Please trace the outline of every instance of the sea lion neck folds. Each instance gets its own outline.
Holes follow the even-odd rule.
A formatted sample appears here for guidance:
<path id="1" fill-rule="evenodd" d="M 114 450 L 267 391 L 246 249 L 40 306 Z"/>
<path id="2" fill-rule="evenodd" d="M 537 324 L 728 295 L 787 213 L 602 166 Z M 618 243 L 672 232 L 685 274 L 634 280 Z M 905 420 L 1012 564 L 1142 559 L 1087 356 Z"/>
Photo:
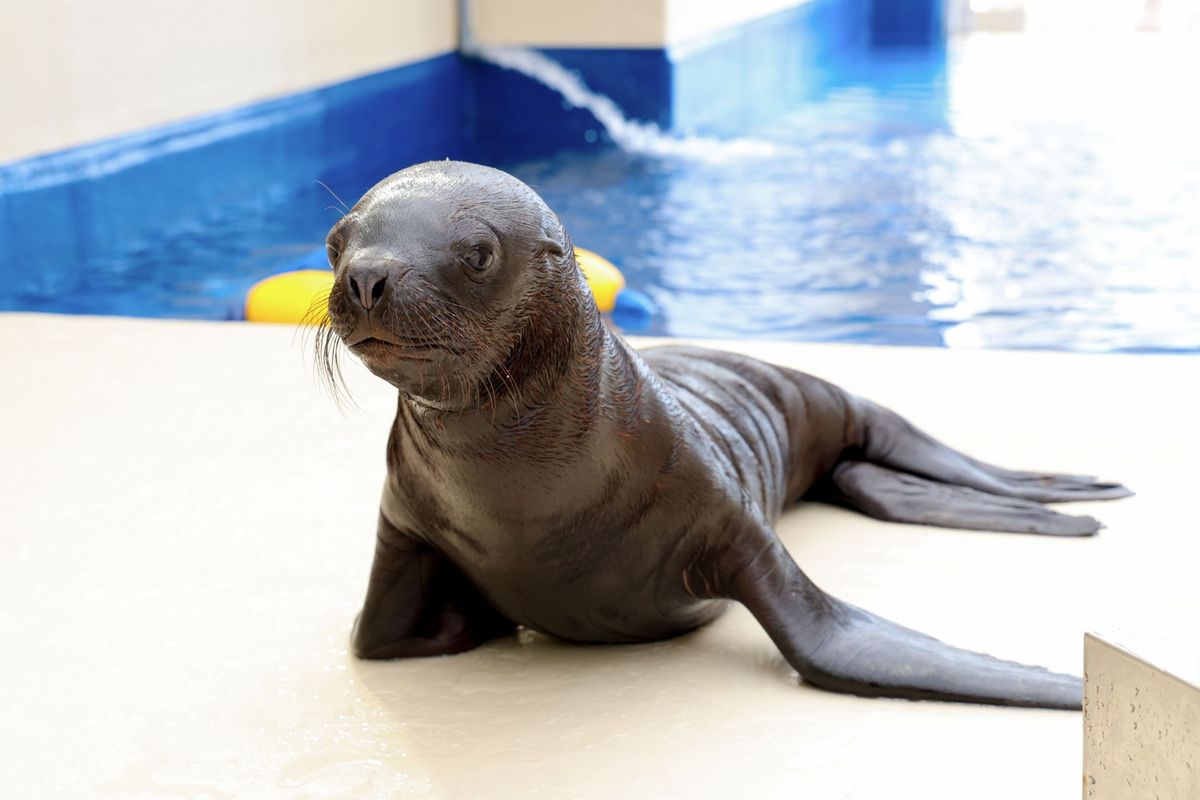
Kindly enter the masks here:
<path id="1" fill-rule="evenodd" d="M 730 600 L 746 604 L 803 679 L 828 689 L 858 694 L 1077 709 L 1082 698 L 1079 679 L 960 650 L 838 600 L 811 583 L 782 546 L 771 526 L 783 509 L 805 496 L 840 503 L 881 519 L 964 528 L 1075 536 L 1095 533 L 1097 521 L 1048 511 L 1041 503 L 1122 497 L 1126 488 L 1087 477 L 1023 472 L 997 468 L 949 449 L 889 411 L 811 376 L 729 353 L 686 347 L 663 347 L 636 353 L 602 324 L 558 219 L 527 186 L 495 169 L 453 162 L 431 162 L 400 171 L 374 187 L 330 234 L 329 247 L 336 280 L 329 302 L 330 329 L 376 374 L 399 389 L 398 413 L 387 445 L 388 465 L 371 576 L 351 643 L 361 658 L 396 658 L 461 652 L 522 625 L 570 640 L 606 642 L 646 641 L 677 635 L 715 618 Z"/>

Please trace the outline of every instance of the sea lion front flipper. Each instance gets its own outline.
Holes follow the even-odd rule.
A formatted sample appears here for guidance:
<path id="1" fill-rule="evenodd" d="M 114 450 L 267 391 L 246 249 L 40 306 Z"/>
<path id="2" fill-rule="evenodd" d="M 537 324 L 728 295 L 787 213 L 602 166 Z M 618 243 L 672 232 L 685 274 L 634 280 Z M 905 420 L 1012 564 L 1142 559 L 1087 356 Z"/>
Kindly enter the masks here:
<path id="1" fill-rule="evenodd" d="M 810 496 L 847 506 L 880 520 L 963 529 L 1041 534 L 1059 536 L 1085 536 L 1094 534 L 1103 526 L 1091 516 L 1075 516 L 1059 513 L 1030 500 L 995 495 L 966 487 L 943 483 L 867 462 L 847 461 L 837 465 Z"/>
<path id="2" fill-rule="evenodd" d="M 797 566 L 771 529 L 760 523 L 719 555 L 714 567 L 716 584 L 725 596 L 743 603 L 763 626 L 788 661 L 805 681 L 829 690 L 860 695 L 1062 709 L 1080 709 L 1083 685 L 1079 678 L 959 649 L 870 613 L 822 592 Z"/>
<path id="3" fill-rule="evenodd" d="M 515 625 L 493 609 L 455 566 L 439 552 L 426 544 L 397 530 L 380 514 L 375 554 L 364 605 L 355 622 L 351 638 L 354 653 L 362 659 L 383 659 L 446 655 L 470 650 L 491 639 L 515 630 Z"/>

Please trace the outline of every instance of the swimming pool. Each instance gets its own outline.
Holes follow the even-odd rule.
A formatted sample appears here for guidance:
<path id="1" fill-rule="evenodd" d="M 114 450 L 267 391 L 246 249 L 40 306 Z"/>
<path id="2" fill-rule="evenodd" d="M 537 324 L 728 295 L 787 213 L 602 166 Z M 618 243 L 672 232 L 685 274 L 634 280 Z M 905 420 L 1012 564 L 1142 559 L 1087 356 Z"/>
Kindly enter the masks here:
<path id="1" fill-rule="evenodd" d="M 696 337 L 747 337 L 975 347 L 1029 347 L 1097 351 L 1200 350 L 1200 137 L 1196 116 L 1182 99 L 1182 75 L 1196 74 L 1200 60 L 1181 43 L 1156 39 L 975 35 L 953 43 L 946 59 L 880 53 L 834 71 L 817 95 L 770 124 L 742 134 L 769 145 L 767 153 L 740 156 L 715 149 L 709 158 L 634 157 L 617 151 L 568 155 L 512 167 L 560 213 L 577 242 L 617 259 L 632 284 L 650 293 L 661 308 L 653 332 Z"/>
<path id="2" fill-rule="evenodd" d="M 764 121 L 707 132 L 676 153 L 635 154 L 613 146 L 563 152 L 542 160 L 496 163 L 532 184 L 564 220 L 575 242 L 617 262 L 631 285 L 651 295 L 659 308 L 646 333 L 696 337 L 738 337 L 970 347 L 1026 347 L 1097 351 L 1200 351 L 1200 134 L 1182 82 L 1200 66 L 1196 50 L 1166 37 L 1079 37 L 975 34 L 953 42 L 943 55 L 876 52 L 827 69 L 808 97 Z M 246 289 L 255 279 L 289 267 L 318 243 L 338 214 L 336 202 L 304 175 L 296 187 L 279 187 L 103 258 L 84 257 L 79 269 L 29 278 L 3 298 L 3 308 L 202 318 L 237 318 Z M 363 163 L 331 188 L 348 200 L 379 177 L 377 165 Z M 712 140 L 739 138 L 741 147 Z"/>

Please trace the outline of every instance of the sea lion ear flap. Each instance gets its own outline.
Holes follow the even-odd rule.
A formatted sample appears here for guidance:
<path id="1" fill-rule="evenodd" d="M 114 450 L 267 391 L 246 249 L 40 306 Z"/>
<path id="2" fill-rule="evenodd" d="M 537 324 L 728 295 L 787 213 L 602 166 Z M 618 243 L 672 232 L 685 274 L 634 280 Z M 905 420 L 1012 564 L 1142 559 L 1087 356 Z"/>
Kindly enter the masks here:
<path id="1" fill-rule="evenodd" d="M 537 257 L 542 258 L 549 256 L 557 260 L 562 258 L 565 254 L 573 249 L 565 229 L 558 217 L 552 212 L 548 211 L 543 217 L 542 224 L 542 237 L 538 244 Z"/>
<path id="2" fill-rule="evenodd" d="M 537 255 L 539 259 L 547 257 L 558 259 L 564 255 L 565 251 L 562 245 L 552 239 L 547 237 L 542 239 L 538 244 Z"/>

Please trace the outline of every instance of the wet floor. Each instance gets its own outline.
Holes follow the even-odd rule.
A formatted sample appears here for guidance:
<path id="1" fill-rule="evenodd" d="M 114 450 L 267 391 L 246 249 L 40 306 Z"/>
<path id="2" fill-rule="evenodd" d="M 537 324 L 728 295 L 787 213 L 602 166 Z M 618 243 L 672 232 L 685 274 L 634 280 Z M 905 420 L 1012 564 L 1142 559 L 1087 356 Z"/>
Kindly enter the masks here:
<path id="1" fill-rule="evenodd" d="M 289 327 L 0 315 L 0 367 L 13 388 L 1 424 L 0 636 L 6 645 L 0 664 L 0 796 L 34 800 L 65 797 L 444 798 L 485 797 L 889 797 L 1058 798 L 1079 793 L 1082 724 L 1079 714 L 849 698 L 801 686 L 749 614 L 738 608 L 695 635 L 646 646 L 576 646 L 529 634 L 451 658 L 367 664 L 346 654 L 347 633 L 366 584 L 393 392 L 352 364 L 349 375 L 360 409 L 343 416 L 315 384 L 301 344 Z M 1076 508 L 1109 524 L 1094 540 L 1070 540 L 889 525 L 816 504 L 786 513 L 779 530 L 800 564 L 824 587 L 850 601 L 960 645 L 1065 670 L 1081 670 L 1082 632 L 1094 628 L 1132 646 L 1155 641 L 1167 658 L 1200 664 L 1200 642 L 1176 628 L 1200 614 L 1193 574 L 1200 546 L 1192 528 L 1191 443 L 1197 440 L 1197 387 L 1178 380 L 1190 357 L 1100 356 L 741 343 L 738 348 L 821 375 L 905 413 L 921 426 L 976 455 L 1015 467 L 1091 471 L 1129 483 L 1137 497 Z"/>

